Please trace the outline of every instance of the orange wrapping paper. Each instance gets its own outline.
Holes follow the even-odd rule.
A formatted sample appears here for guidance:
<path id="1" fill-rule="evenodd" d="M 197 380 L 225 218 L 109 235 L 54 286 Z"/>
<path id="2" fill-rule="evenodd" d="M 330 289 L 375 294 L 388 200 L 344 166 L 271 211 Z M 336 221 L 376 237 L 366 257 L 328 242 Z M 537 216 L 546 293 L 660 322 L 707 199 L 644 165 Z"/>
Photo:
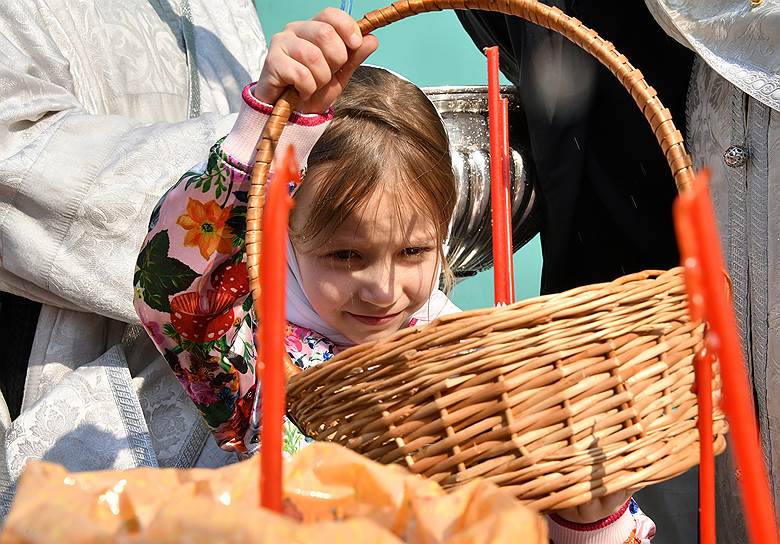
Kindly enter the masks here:
<path id="1" fill-rule="evenodd" d="M 516 501 L 512 495 L 487 482 L 477 481 L 448 494 L 433 482 L 411 474 L 398 466 L 383 466 L 335 444 L 315 443 L 299 452 L 285 467 L 284 506 L 287 517 L 257 507 L 260 457 L 218 469 L 141 469 L 70 474 L 59 465 L 30 461 L 21 478 L 14 504 L 6 522 L 0 543 L 128 543 L 153 542 L 166 543 L 248 542 L 259 543 L 336 543 L 493 544 L 508 542 L 528 544 L 547 544 L 545 520 Z"/>

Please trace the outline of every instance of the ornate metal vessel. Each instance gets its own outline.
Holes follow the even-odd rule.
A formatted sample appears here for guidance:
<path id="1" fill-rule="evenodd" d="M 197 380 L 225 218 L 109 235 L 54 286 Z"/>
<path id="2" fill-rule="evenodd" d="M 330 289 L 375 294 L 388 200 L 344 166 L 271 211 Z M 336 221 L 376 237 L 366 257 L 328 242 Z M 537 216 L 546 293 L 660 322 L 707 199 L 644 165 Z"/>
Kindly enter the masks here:
<path id="1" fill-rule="evenodd" d="M 470 276 L 492 266 L 492 248 L 490 202 L 490 162 L 487 93 L 486 86 L 465 87 L 432 87 L 423 89 L 439 111 L 449 135 L 452 158 L 459 190 L 445 254 L 456 277 Z M 514 87 L 502 87 L 502 95 L 509 99 L 509 137 L 511 152 L 510 174 L 512 195 L 513 249 L 517 250 L 537 233 L 539 228 L 538 197 L 535 187 L 535 177 L 528 151 L 528 138 L 525 128 L 524 114 Z"/>

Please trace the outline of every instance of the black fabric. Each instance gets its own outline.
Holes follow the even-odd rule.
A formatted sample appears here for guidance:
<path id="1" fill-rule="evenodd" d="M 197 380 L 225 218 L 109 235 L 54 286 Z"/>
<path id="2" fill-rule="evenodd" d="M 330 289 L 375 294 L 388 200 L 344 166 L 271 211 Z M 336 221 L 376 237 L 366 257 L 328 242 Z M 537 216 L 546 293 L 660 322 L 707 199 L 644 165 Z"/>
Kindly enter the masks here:
<path id="1" fill-rule="evenodd" d="M 581 285 L 611 280 L 627 273 L 647 269 L 669 269 L 679 263 L 670 210 L 676 191 L 670 170 L 648 125 L 632 98 L 604 66 L 560 35 L 514 17 L 487 12 L 459 11 L 457 16 L 478 47 L 500 45 L 501 71 L 518 87 L 526 113 L 530 145 L 542 194 L 543 220 L 541 235 L 543 260 L 541 293 L 557 292 Z M 616 46 L 643 74 L 672 113 L 677 127 L 684 132 L 686 94 L 694 55 L 665 34 L 641 2 L 606 3 L 601 0 L 558 0 L 550 3 L 578 18 Z M 550 78 L 560 77 L 567 85 L 549 84 Z"/>
<path id="2" fill-rule="evenodd" d="M 4 292 L 0 292 L 0 369 L 0 389 L 7 404 L 12 420 L 17 417 L 21 409 L 28 362 L 33 342 L 41 306 L 41 304 Z"/>

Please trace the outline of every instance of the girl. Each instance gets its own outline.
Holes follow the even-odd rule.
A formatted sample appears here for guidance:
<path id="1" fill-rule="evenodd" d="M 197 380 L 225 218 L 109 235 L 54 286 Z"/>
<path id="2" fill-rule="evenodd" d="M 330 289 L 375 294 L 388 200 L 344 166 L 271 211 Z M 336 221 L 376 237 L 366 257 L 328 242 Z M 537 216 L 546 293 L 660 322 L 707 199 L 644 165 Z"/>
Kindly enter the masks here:
<path id="1" fill-rule="evenodd" d="M 358 67 L 377 46 L 374 36 L 362 37 L 354 20 L 339 10 L 327 9 L 311 21 L 293 23 L 273 38 L 259 82 L 244 89 L 244 104 L 230 135 L 213 147 L 207 162 L 186 173 L 161 201 L 152 214 L 149 233 L 138 259 L 135 279 L 137 311 L 148 332 L 205 419 L 221 447 L 240 452 L 246 451 L 245 439 L 254 392 L 255 352 L 252 332 L 254 325 L 245 263 L 244 238 L 249 168 L 255 147 L 274 102 L 288 85 L 294 85 L 302 98 L 278 146 L 280 153 L 294 143 L 298 162 L 305 166 L 305 181 L 295 195 L 296 205 L 290 218 L 286 350 L 301 369 L 326 360 L 348 345 L 385 338 L 400 328 L 430 320 L 458 309 L 435 287 L 444 264 L 442 247 L 456 198 L 456 184 L 451 166 L 446 133 L 433 105 L 417 87 L 381 69 Z M 552 518 L 551 534 L 556 542 L 637 542 L 651 533 L 652 523 L 639 515 L 624 496 L 610 496 Z M 284 446 L 290 454 L 303 445 L 304 437 L 288 422 Z"/>

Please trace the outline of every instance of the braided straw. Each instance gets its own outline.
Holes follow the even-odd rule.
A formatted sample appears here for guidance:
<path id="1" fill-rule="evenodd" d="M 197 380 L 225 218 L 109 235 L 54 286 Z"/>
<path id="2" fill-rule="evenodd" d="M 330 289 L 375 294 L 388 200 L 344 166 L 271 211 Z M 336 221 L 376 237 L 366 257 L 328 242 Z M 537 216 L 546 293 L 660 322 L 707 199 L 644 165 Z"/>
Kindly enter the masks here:
<path id="1" fill-rule="evenodd" d="M 697 402 L 691 388 L 694 380 L 693 359 L 702 342 L 703 326 L 690 323 L 681 269 L 633 274 L 610 283 L 588 286 L 507 306 L 445 316 L 425 327 L 401 330 L 386 341 L 355 346 L 326 363 L 301 373 L 288 360 L 288 413 L 310 437 L 337 442 L 384 463 L 397 462 L 444 485 L 457 486 L 481 476 L 511 489 L 520 499 L 541 510 L 568 508 L 615 491 L 636 488 L 673 477 L 698 463 Z M 650 125 L 671 168 L 678 190 L 686 188 L 692 179 L 691 159 L 669 114 L 643 76 L 613 45 L 559 9 L 531 0 L 403 0 L 365 15 L 358 23 L 363 34 L 414 14 L 445 9 L 478 9 L 518 16 L 564 35 L 608 67 L 634 99 Z M 247 213 L 247 262 L 253 299 L 257 306 L 261 291 L 259 272 L 261 222 L 267 176 L 277 141 L 297 101 L 297 92 L 291 87 L 279 98 L 258 144 Z M 715 452 L 725 449 L 726 423 L 718 408 L 714 414 Z M 715 372 L 713 395 L 720 395 L 719 374 Z"/>

